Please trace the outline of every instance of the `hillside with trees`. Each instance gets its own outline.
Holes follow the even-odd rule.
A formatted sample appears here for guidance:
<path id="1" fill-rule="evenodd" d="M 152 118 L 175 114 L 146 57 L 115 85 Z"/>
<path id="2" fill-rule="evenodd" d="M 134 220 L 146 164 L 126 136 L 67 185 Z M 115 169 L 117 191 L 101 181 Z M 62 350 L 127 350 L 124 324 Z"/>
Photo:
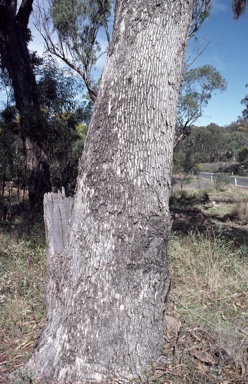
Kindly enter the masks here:
<path id="1" fill-rule="evenodd" d="M 238 175 L 248 175 L 248 159 L 247 155 L 248 151 L 248 119 L 239 119 L 226 127 L 221 127 L 213 123 L 212 123 L 205 127 L 192 126 L 188 135 L 174 151 L 174 172 L 193 173 L 197 174 L 201 169 L 218 172 L 234 173 Z M 202 163 L 208 163 L 210 166 L 201 166 Z"/>

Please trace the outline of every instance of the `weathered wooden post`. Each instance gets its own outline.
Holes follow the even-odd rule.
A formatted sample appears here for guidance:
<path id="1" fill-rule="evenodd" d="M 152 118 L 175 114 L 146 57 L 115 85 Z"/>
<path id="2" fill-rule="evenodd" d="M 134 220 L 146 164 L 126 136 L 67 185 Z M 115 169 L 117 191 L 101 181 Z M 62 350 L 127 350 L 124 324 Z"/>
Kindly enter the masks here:
<path id="1" fill-rule="evenodd" d="M 72 197 L 66 198 L 64 188 L 62 188 L 62 192 L 54 193 L 46 193 L 44 196 L 44 218 L 46 233 L 47 252 L 52 255 L 60 254 L 63 250 L 65 245 L 67 234 L 73 199 Z"/>
<path id="2" fill-rule="evenodd" d="M 62 253 L 65 247 L 73 202 L 73 197 L 66 197 L 64 188 L 57 193 L 46 193 L 44 196 L 44 217 L 46 237 L 46 251 L 47 255 L 46 266 L 46 283 L 45 287 L 46 291 L 46 312 L 49 319 L 51 308 L 55 308 L 57 304 L 56 300 L 49 295 L 48 293 L 53 291 L 60 280 L 62 274 L 60 269 L 62 262 Z"/>

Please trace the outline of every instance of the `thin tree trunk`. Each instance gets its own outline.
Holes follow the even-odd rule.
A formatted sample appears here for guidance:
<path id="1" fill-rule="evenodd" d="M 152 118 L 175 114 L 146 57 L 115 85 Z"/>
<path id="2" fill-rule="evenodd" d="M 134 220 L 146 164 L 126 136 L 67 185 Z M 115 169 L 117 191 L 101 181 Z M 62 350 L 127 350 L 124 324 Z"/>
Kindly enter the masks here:
<path id="1" fill-rule="evenodd" d="M 37 90 L 37 86 L 27 45 L 29 32 L 27 27 L 30 14 L 32 10 L 32 0 L 23 0 L 17 14 L 17 1 L 14 0 L 1 7 L 0 14 L 1 18 L 0 33 L 0 52 L 2 64 L 7 70 L 11 79 L 14 91 L 16 106 L 20 114 L 20 131 L 23 142 L 26 159 L 26 168 L 29 174 L 29 183 L 28 187 L 29 193 L 29 200 L 32 207 L 38 206 L 42 203 L 44 193 L 51 190 L 49 166 L 47 157 L 43 146 L 42 127 L 42 120 Z"/>
<path id="2" fill-rule="evenodd" d="M 45 193 L 51 190 L 50 177 L 50 168 L 48 162 L 47 156 L 44 149 L 42 145 L 34 139 L 34 140 L 28 136 L 23 138 L 23 142 L 25 154 L 26 169 L 28 173 L 28 189 L 29 201 L 32 208 L 41 206 L 43 199 Z"/>
<path id="3" fill-rule="evenodd" d="M 178 0 L 174 1 L 134 0 L 116 0 L 113 36 L 80 166 L 75 200 L 69 226 L 68 241 L 62 254 L 48 252 L 47 305 L 47 324 L 36 349 L 26 368 L 50 382 L 69 383 L 105 383 L 113 379 L 120 380 L 138 375 L 162 354 L 166 287 L 168 277 L 167 258 L 167 246 L 170 229 L 169 196 L 174 132 L 178 94 L 181 81 L 185 49 L 192 12 L 193 1 Z"/>
<path id="4" fill-rule="evenodd" d="M 6 166 L 5 162 L 3 166 L 4 172 L 2 178 L 2 189 L 1 187 L 2 191 L 0 192 L 2 192 L 2 196 L 4 199 L 5 191 L 6 175 Z"/>

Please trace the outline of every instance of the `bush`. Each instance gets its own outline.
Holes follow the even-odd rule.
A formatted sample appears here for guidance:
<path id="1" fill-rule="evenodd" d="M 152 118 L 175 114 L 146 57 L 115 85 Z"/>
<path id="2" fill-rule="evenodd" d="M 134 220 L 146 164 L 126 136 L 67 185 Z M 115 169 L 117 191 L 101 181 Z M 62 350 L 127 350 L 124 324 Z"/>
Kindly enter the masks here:
<path id="1" fill-rule="evenodd" d="M 243 163 L 247 161 L 248 161 L 248 148 L 244 147 L 243 147 L 239 150 L 238 154 L 238 158 L 239 162 Z"/>
<path id="2" fill-rule="evenodd" d="M 230 178 L 227 174 L 219 173 L 221 174 L 216 174 L 215 181 L 215 186 L 217 190 L 224 191 L 225 187 L 231 183 Z"/>
<path id="3" fill-rule="evenodd" d="M 209 202 L 209 197 L 207 192 L 205 191 L 200 190 L 196 191 L 187 191 L 181 190 L 183 191 L 177 191 L 172 193 L 170 197 L 170 206 L 171 208 L 182 207 L 188 207 L 197 204 L 204 204 L 208 202 Z"/>

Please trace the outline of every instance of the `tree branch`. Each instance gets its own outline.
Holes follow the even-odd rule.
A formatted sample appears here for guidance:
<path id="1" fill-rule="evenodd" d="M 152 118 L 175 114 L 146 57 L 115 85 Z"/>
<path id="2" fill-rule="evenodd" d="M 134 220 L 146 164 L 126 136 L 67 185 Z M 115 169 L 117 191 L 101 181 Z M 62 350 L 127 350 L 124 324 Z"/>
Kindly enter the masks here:
<path id="1" fill-rule="evenodd" d="M 17 14 L 16 19 L 21 27 L 24 29 L 26 29 L 28 25 L 30 15 L 33 9 L 32 7 L 33 3 L 33 0 L 22 0 L 19 10 Z"/>
<path id="2" fill-rule="evenodd" d="M 211 9 L 211 0 L 200 0 L 202 1 L 197 0 L 195 3 L 190 30 L 189 35 L 189 39 L 192 38 L 199 29 L 202 24 L 206 18 L 210 15 Z"/>

